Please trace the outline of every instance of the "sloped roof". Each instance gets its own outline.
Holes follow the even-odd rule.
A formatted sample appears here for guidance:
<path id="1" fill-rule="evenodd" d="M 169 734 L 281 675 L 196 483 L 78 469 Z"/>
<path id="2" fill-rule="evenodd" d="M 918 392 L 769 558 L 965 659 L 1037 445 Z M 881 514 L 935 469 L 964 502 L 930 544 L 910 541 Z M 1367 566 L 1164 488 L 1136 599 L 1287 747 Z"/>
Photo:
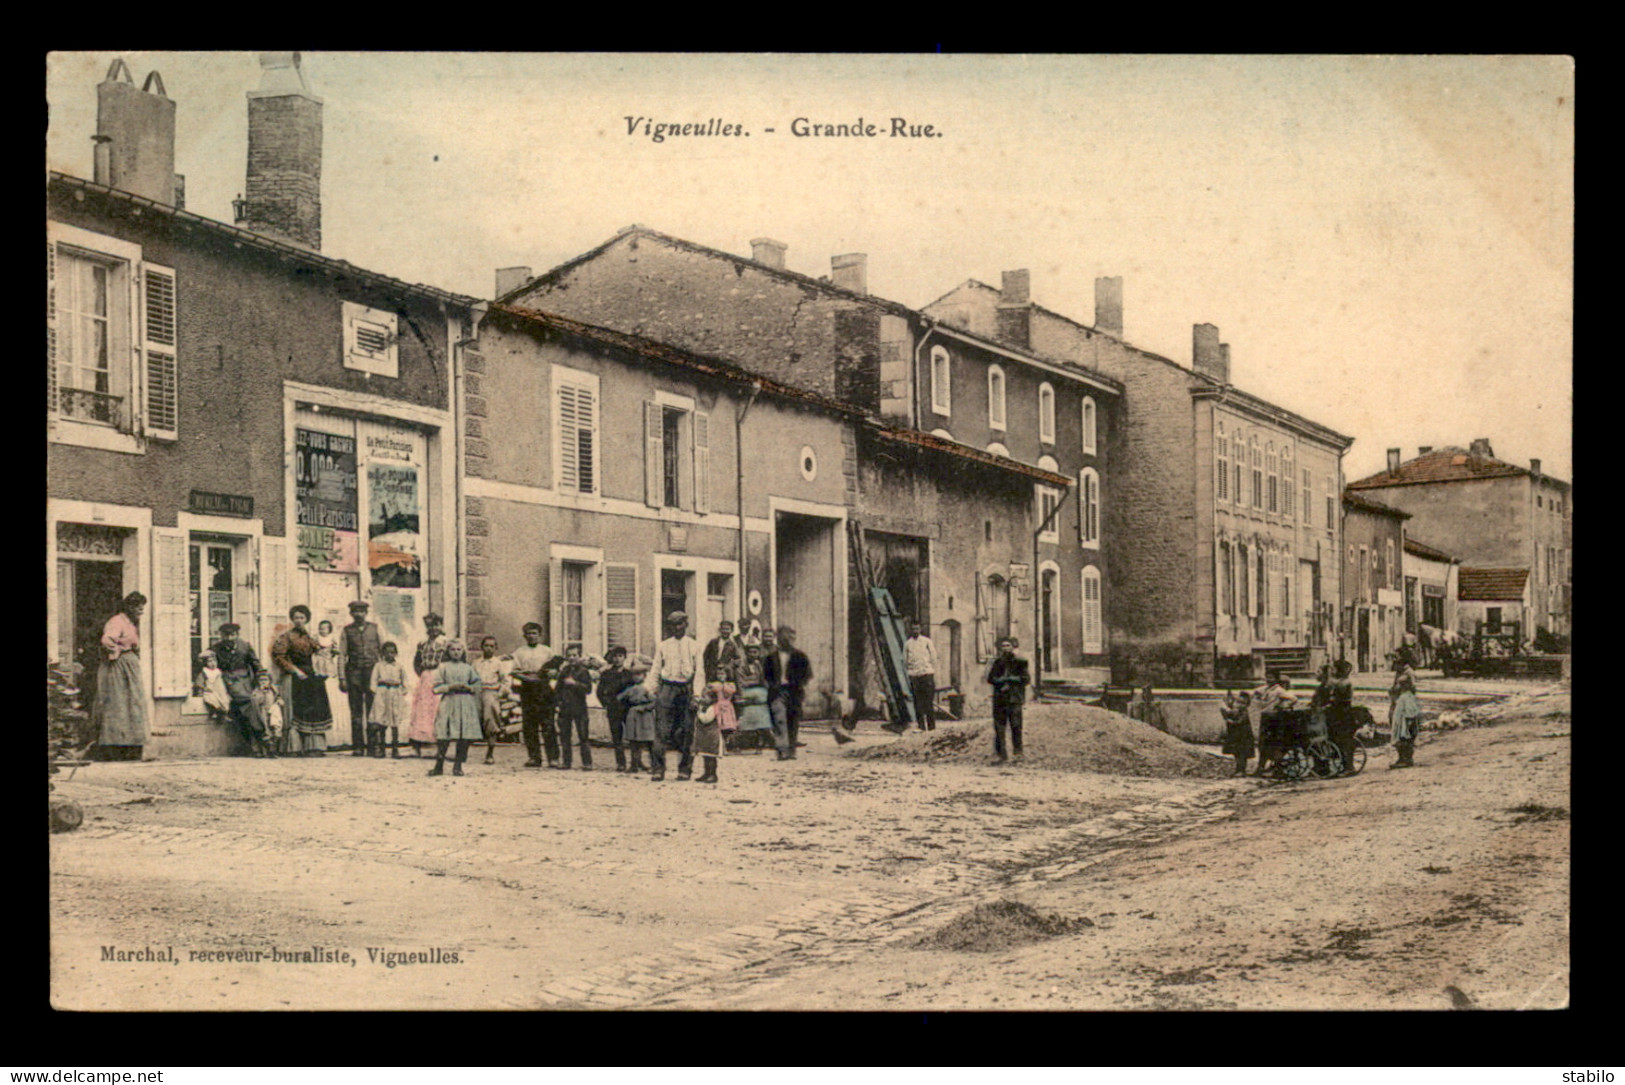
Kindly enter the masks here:
<path id="1" fill-rule="evenodd" d="M 1467 449 L 1451 446 L 1436 449 L 1402 463 L 1396 472 L 1386 470 L 1347 484 L 1350 489 L 1365 490 L 1408 485 L 1518 477 L 1532 475 L 1529 469 L 1501 461 L 1490 456 L 1475 456 Z M 1569 483 L 1543 474 L 1543 478 L 1566 489 Z"/>
<path id="2" fill-rule="evenodd" d="M 1351 492 L 1345 491 L 1342 501 L 1345 507 L 1354 508 L 1400 519 L 1410 519 L 1412 514 Z"/>
<path id="3" fill-rule="evenodd" d="M 1440 561 L 1449 562 L 1457 560 L 1452 555 L 1407 536 L 1404 543 L 1405 552 L 1416 556 Z"/>
<path id="4" fill-rule="evenodd" d="M 1458 599 L 1464 601 L 1499 601 L 1522 600 L 1529 573 L 1529 568 L 1495 568 L 1463 566 L 1459 571 L 1458 588 Z"/>

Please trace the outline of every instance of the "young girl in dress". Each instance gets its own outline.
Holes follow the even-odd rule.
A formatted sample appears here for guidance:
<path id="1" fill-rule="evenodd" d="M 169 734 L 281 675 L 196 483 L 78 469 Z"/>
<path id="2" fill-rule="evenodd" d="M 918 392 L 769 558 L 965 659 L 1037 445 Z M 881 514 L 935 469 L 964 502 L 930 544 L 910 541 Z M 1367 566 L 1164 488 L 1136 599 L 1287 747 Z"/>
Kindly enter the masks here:
<path id="1" fill-rule="evenodd" d="M 453 638 L 445 644 L 443 661 L 432 675 L 435 694 L 440 698 L 434 727 L 437 752 L 434 766 L 428 773 L 432 776 L 442 775 L 448 747 L 455 741 L 456 749 L 453 776 L 462 776 L 464 763 L 469 746 L 484 737 L 481 716 L 480 697 L 484 682 L 476 668 L 467 661 L 463 643 Z"/>
<path id="2" fill-rule="evenodd" d="M 372 757 L 384 757 L 385 731 L 389 732 L 390 755 L 398 759 L 399 729 L 408 719 L 404 688 L 405 676 L 403 668 L 397 663 L 398 646 L 392 641 L 381 645 L 381 658 L 372 668 L 370 680 L 373 691 L 372 718 L 368 724 L 369 745 L 372 749 Z"/>
<path id="3" fill-rule="evenodd" d="M 196 693 L 201 696 L 209 715 L 211 722 L 224 723 L 230 710 L 230 699 L 226 689 L 223 674 L 218 665 L 215 653 L 211 651 L 204 651 L 200 657 L 201 669 L 195 688 Z"/>
<path id="4" fill-rule="evenodd" d="M 257 686 L 252 695 L 252 700 L 265 729 L 266 756 L 273 757 L 284 730 L 284 715 L 282 701 L 268 670 L 261 670 L 258 676 Z"/>

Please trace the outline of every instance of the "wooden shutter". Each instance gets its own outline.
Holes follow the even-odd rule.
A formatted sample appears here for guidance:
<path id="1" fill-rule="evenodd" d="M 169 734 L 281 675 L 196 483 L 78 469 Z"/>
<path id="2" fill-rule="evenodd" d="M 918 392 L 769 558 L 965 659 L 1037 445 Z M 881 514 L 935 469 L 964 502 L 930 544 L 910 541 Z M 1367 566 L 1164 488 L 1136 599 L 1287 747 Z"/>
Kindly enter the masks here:
<path id="1" fill-rule="evenodd" d="M 145 432 L 150 437 L 169 440 L 178 439 L 178 385 L 176 275 L 173 270 L 146 263 L 143 268 L 145 391 Z"/>
<path id="2" fill-rule="evenodd" d="M 637 566 L 633 564 L 605 564 L 604 572 L 605 649 L 619 645 L 634 653 L 638 652 L 637 589 Z"/>
<path id="3" fill-rule="evenodd" d="M 1082 582 L 1083 598 L 1083 654 L 1096 655 L 1103 653 L 1103 627 L 1101 599 L 1101 581 L 1098 569 L 1092 565 L 1084 569 Z"/>
<path id="4" fill-rule="evenodd" d="M 557 389 L 557 407 L 556 414 L 559 439 L 559 467 L 555 489 L 578 491 L 580 475 L 577 451 L 577 391 L 575 386 L 561 383 Z"/>
<path id="5" fill-rule="evenodd" d="M 710 466 L 709 419 L 707 414 L 696 411 L 693 415 L 694 455 L 694 512 L 703 514 L 710 511 L 711 486 Z"/>
<path id="6" fill-rule="evenodd" d="M 646 487 L 646 505 L 657 508 L 663 507 L 664 501 L 663 409 L 662 405 L 654 401 L 644 401 L 645 415 L 646 447 L 645 451 Z"/>
<path id="7" fill-rule="evenodd" d="M 549 561 L 548 585 L 549 589 L 549 607 L 551 618 L 547 643 L 562 655 L 562 640 L 564 636 L 563 587 L 562 578 L 562 560 L 554 558 Z"/>
<path id="8" fill-rule="evenodd" d="M 55 263 L 56 247 L 53 242 L 47 242 L 47 320 L 48 358 L 48 410 L 55 411 L 57 404 L 57 336 L 55 317 Z"/>
<path id="9" fill-rule="evenodd" d="M 1258 613 L 1258 599 L 1256 571 L 1257 564 L 1254 549 L 1248 549 L 1244 560 L 1247 589 L 1247 605 L 1246 612 L 1248 617 L 1256 617 Z"/>
<path id="10" fill-rule="evenodd" d="M 591 494 L 597 492 L 596 479 L 596 404 L 594 391 L 583 387 L 576 387 L 576 416 L 577 432 L 575 445 L 578 475 L 577 482 L 579 492 Z"/>
<path id="11" fill-rule="evenodd" d="M 153 545 L 153 606 L 143 637 L 143 651 L 151 651 L 155 697 L 188 697 L 191 691 L 190 614 L 188 533 L 182 529 L 153 527 L 152 531 Z"/>
<path id="12" fill-rule="evenodd" d="M 987 586 L 982 576 L 978 575 L 975 584 L 975 606 L 976 648 L 978 661 L 984 661 L 991 657 L 992 651 L 990 624 L 987 603 Z"/>
<path id="13" fill-rule="evenodd" d="M 267 537 L 261 537 L 259 545 L 259 613 L 260 643 L 254 647 L 262 665 L 269 668 L 271 664 L 270 653 L 279 625 L 283 623 L 289 607 L 288 574 L 291 549 L 287 540 Z"/>

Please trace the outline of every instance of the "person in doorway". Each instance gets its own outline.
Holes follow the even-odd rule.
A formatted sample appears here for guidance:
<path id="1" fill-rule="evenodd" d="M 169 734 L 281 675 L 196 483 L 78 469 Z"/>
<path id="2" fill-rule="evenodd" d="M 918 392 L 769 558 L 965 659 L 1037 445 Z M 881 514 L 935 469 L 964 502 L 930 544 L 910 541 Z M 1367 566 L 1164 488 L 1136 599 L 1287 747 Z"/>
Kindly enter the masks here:
<path id="1" fill-rule="evenodd" d="M 289 618 L 293 626 L 275 639 L 272 650 L 273 659 L 282 674 L 286 692 L 283 699 L 288 711 L 284 737 L 285 751 L 296 756 L 319 757 L 325 755 L 332 719 L 326 684 L 327 679 L 314 668 L 319 645 L 309 628 L 311 612 L 308 606 L 299 604 L 290 609 Z"/>
<path id="2" fill-rule="evenodd" d="M 657 646 L 644 686 L 645 690 L 656 697 L 655 734 L 651 749 L 651 781 L 664 781 L 667 749 L 675 749 L 679 752 L 678 781 L 692 779 L 692 743 L 693 699 L 703 690 L 704 678 L 700 649 L 695 639 L 687 635 L 687 615 L 675 610 L 666 619 L 667 636 Z"/>
<path id="3" fill-rule="evenodd" d="M 228 716 L 247 745 L 249 752 L 256 757 L 275 756 L 275 745 L 255 704 L 255 692 L 260 686 L 261 675 L 267 673 L 251 647 L 240 638 L 240 625 L 229 621 L 219 628 L 219 640 L 210 648 L 219 665 L 225 690 L 229 700 Z"/>
<path id="4" fill-rule="evenodd" d="M 443 775 L 448 748 L 455 742 L 454 776 L 462 776 L 468 747 L 483 736 L 479 699 L 483 683 L 480 674 L 467 660 L 463 642 L 451 638 L 444 645 L 441 663 L 431 674 L 434 691 L 438 699 L 435 722 L 436 760 L 428 775 L 435 776 Z"/>
<path id="5" fill-rule="evenodd" d="M 1422 720 L 1422 711 L 1417 697 L 1414 672 L 1405 656 L 1396 652 L 1390 658 L 1394 678 L 1390 690 L 1390 722 L 1392 730 L 1392 740 L 1398 755 L 1391 768 L 1405 768 L 1414 767 L 1413 754 L 1415 742 L 1419 734 Z"/>
<path id="6" fill-rule="evenodd" d="M 905 643 L 904 660 L 915 710 L 917 729 L 922 730 L 935 730 L 936 657 L 934 643 L 919 620 L 909 622 L 909 635 Z"/>
<path id="7" fill-rule="evenodd" d="M 423 617 L 427 637 L 417 645 L 413 665 L 418 680 L 414 694 L 407 737 L 413 748 L 415 757 L 422 757 L 423 744 L 435 741 L 435 723 L 438 715 L 439 699 L 434 690 L 432 675 L 442 661 L 449 639 L 442 631 L 443 617 L 435 612 L 429 612 Z"/>
<path id="8" fill-rule="evenodd" d="M 728 620 L 722 620 L 719 624 L 717 636 L 708 642 L 704 649 L 703 662 L 706 683 L 732 682 L 734 668 L 742 655 L 742 644 L 734 635 L 734 624 Z"/>
<path id="9" fill-rule="evenodd" d="M 487 747 L 486 765 L 494 764 L 494 743 L 504 730 L 502 703 L 510 685 L 511 661 L 498 656 L 498 642 L 494 636 L 486 635 L 481 642 L 481 656 L 472 663 L 481 678 L 480 706 L 482 726 Z"/>
<path id="10" fill-rule="evenodd" d="M 597 699 L 605 711 L 618 772 L 627 772 L 624 729 L 627 707 L 620 699 L 620 693 L 639 680 L 625 664 L 628 652 L 625 647 L 617 645 L 609 648 L 606 654 L 606 667 L 599 676 L 596 688 Z"/>
<path id="11" fill-rule="evenodd" d="M 1233 776 L 1245 776 L 1248 761 L 1256 751 L 1249 713 L 1251 693 L 1244 689 L 1237 694 L 1233 691 L 1227 691 L 1225 699 L 1221 706 L 1221 714 L 1225 725 L 1222 752 L 1234 758 L 1235 768 Z"/>
<path id="12" fill-rule="evenodd" d="M 543 747 L 545 742 L 546 763 L 549 767 L 556 765 L 558 758 L 557 740 L 554 728 L 554 690 L 550 677 L 562 662 L 552 648 L 541 642 L 542 628 L 537 622 L 528 622 L 523 627 L 524 645 L 512 654 L 512 681 L 519 694 L 522 718 L 522 733 L 529 757 L 524 767 L 537 768 L 542 766 Z"/>
<path id="13" fill-rule="evenodd" d="M 139 625 L 147 600 L 143 594 L 133 591 L 122 600 L 119 610 L 105 623 L 100 643 L 105 655 L 98 669 L 92 724 L 94 740 L 90 756 L 100 760 L 140 760 L 146 737 L 146 699 L 140 667 Z"/>
<path id="14" fill-rule="evenodd" d="M 365 728 L 372 719 L 372 708 L 375 692 L 369 681 L 373 668 L 380 658 L 381 636 L 377 625 L 368 620 L 369 604 L 363 600 L 353 600 L 349 605 L 351 622 L 341 630 L 338 640 L 338 689 L 347 695 L 350 718 L 352 754 L 358 757 L 367 752 L 363 747 Z"/>
<path id="15" fill-rule="evenodd" d="M 1006 764 L 1006 729 L 1010 736 L 1010 753 L 1017 762 L 1023 759 L 1022 727 L 1024 702 L 1030 681 L 1029 662 L 1016 656 L 1017 638 L 1007 636 L 998 640 L 998 653 L 989 668 L 986 680 L 993 688 L 992 700 L 995 764 Z"/>
<path id="16" fill-rule="evenodd" d="M 602 669 L 603 663 L 595 658 L 584 658 L 581 645 L 571 644 L 565 650 L 564 659 L 559 668 L 556 689 L 557 718 L 563 770 L 572 768 L 573 743 L 579 742 L 582 769 L 587 772 L 592 768 L 587 697 L 593 690 L 597 672 Z"/>
<path id="17" fill-rule="evenodd" d="M 1280 671 L 1269 671 L 1266 685 L 1255 696 L 1260 713 L 1258 763 L 1255 775 L 1262 776 L 1266 770 L 1276 763 L 1284 751 L 1286 722 L 1285 713 L 1296 707 L 1297 699 L 1290 691 L 1290 684 Z"/>
<path id="18" fill-rule="evenodd" d="M 764 676 L 773 699 L 776 729 L 781 718 L 784 737 L 779 759 L 796 759 L 799 725 L 807 687 L 813 677 L 809 656 L 795 647 L 795 630 L 787 625 L 781 625 L 771 643 L 764 643 L 763 658 Z"/>
<path id="19" fill-rule="evenodd" d="M 370 672 L 368 679 L 372 694 L 372 704 L 368 727 L 369 746 L 373 757 L 383 758 L 387 731 L 389 756 L 399 759 L 400 728 L 409 722 L 409 714 L 405 694 L 405 675 L 403 667 L 397 662 L 398 646 L 392 641 L 381 645 L 379 659 Z"/>
<path id="20" fill-rule="evenodd" d="M 1354 767 L 1354 752 L 1359 724 L 1353 710 L 1353 688 L 1350 676 L 1351 666 L 1346 660 L 1339 660 L 1334 666 L 1326 697 L 1326 713 L 1328 734 L 1330 739 L 1338 748 L 1342 756 L 1344 774 L 1352 774 Z"/>

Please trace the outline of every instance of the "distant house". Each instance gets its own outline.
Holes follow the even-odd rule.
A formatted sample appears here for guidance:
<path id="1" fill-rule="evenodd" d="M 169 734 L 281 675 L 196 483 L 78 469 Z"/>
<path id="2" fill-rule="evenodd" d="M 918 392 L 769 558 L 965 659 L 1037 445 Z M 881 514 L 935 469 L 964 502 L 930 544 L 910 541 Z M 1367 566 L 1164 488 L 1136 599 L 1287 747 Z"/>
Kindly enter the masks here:
<path id="1" fill-rule="evenodd" d="M 1351 659 L 1359 671 L 1383 670 L 1386 655 L 1399 649 L 1407 632 L 1404 587 L 1405 523 L 1410 515 L 1349 491 L 1343 495 L 1343 536 L 1346 550 L 1343 571 L 1343 643 L 1340 657 Z"/>
<path id="2" fill-rule="evenodd" d="M 1529 623 L 1531 575 L 1528 568 L 1464 566 L 1460 569 L 1458 595 L 1458 623 L 1461 632 L 1471 634 L 1481 629 L 1487 633 L 1500 633 L 1516 622 L 1521 636 L 1527 641 L 1533 637 Z"/>
<path id="3" fill-rule="evenodd" d="M 1406 632 L 1419 633 L 1421 626 L 1451 632 L 1457 630 L 1457 609 L 1460 563 L 1455 557 L 1408 535 L 1404 543 L 1403 569 L 1406 587 Z"/>
<path id="4" fill-rule="evenodd" d="M 1399 449 L 1389 449 L 1387 470 L 1350 483 L 1349 489 L 1413 514 L 1408 529 L 1472 567 L 1527 570 L 1527 619 L 1530 639 L 1540 627 L 1554 634 L 1570 634 L 1572 618 L 1572 484 L 1542 472 L 1540 460 L 1531 460 L 1527 468 L 1495 459 L 1488 437 L 1473 440 L 1469 447 L 1421 448 L 1415 458 L 1401 462 Z"/>

